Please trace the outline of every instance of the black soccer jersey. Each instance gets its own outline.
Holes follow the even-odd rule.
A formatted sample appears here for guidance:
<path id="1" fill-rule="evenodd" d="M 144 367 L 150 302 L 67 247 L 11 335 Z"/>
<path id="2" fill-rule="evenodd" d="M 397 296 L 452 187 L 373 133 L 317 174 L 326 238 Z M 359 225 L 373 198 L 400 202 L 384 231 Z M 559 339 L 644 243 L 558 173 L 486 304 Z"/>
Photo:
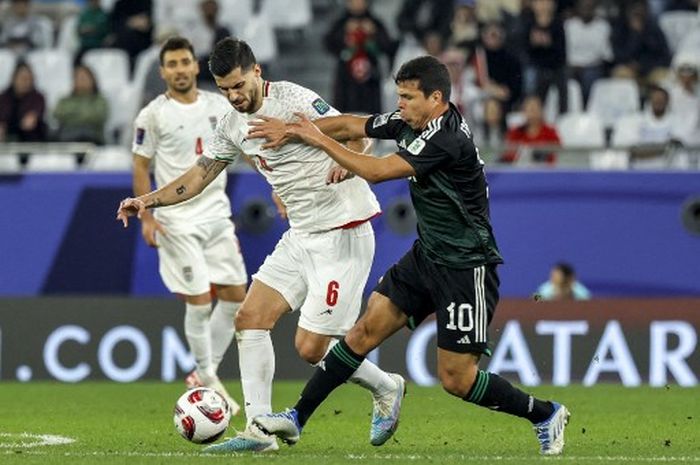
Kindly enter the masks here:
<path id="1" fill-rule="evenodd" d="M 416 132 L 401 119 L 398 111 L 369 117 L 365 129 L 368 136 L 380 139 L 395 139 L 399 147 L 398 154 L 413 166 L 416 177 L 410 179 L 410 191 L 418 222 L 418 238 L 428 257 L 438 263 L 455 268 L 472 268 L 486 264 L 503 262 L 494 237 L 489 217 L 488 187 L 483 170 L 483 163 L 475 146 L 468 126 L 457 109 L 451 103 L 449 110 L 429 123 L 422 132 Z"/>

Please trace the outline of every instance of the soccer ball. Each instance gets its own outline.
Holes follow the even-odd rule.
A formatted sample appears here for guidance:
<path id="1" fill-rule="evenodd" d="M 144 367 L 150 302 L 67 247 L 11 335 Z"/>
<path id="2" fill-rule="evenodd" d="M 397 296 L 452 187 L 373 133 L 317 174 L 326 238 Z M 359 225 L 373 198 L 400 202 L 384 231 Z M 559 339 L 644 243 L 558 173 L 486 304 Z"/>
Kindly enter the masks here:
<path id="1" fill-rule="evenodd" d="M 179 433 L 186 439 L 192 442 L 200 444 L 213 442 L 222 436 L 228 427 L 231 415 L 230 408 L 226 400 L 215 390 L 203 387 L 197 387 L 186 392 L 178 399 L 174 408 L 174 424 Z"/>

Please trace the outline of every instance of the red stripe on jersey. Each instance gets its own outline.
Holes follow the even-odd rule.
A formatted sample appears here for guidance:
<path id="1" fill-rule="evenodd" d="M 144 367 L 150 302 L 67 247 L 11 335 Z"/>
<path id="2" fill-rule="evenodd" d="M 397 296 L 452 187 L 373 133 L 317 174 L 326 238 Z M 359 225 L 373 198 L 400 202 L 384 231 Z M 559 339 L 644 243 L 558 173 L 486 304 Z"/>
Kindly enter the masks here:
<path id="1" fill-rule="evenodd" d="M 264 81 L 263 93 L 263 97 L 268 97 L 269 95 L 270 81 Z"/>

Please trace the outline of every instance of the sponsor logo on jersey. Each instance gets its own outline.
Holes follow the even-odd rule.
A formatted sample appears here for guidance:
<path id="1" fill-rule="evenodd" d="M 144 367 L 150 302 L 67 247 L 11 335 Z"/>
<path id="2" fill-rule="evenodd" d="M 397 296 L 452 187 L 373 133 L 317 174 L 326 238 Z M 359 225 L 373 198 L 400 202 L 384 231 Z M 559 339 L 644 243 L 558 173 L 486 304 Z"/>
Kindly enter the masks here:
<path id="1" fill-rule="evenodd" d="M 457 341 L 457 344 L 471 344 L 471 341 L 467 334 L 462 337 L 462 338 Z"/>
<path id="2" fill-rule="evenodd" d="M 417 138 L 408 146 L 407 150 L 412 154 L 415 155 L 419 155 L 421 151 L 422 151 L 426 144 L 424 140 L 421 138 Z"/>
<path id="3" fill-rule="evenodd" d="M 372 127 L 376 128 L 380 127 L 384 125 L 388 122 L 391 115 L 391 113 L 386 113 L 380 115 L 375 118 Z"/>
<path id="4" fill-rule="evenodd" d="M 137 145 L 142 145 L 144 141 L 145 135 L 145 129 L 143 128 L 137 128 L 136 131 L 135 137 L 135 141 Z"/>
<path id="5" fill-rule="evenodd" d="M 209 120 L 212 130 L 214 130 L 216 129 L 217 121 L 217 117 L 215 116 L 209 116 Z"/>
<path id="6" fill-rule="evenodd" d="M 331 316 L 333 312 L 333 309 L 329 308 L 326 309 L 326 310 L 319 313 L 319 316 L 326 315 L 327 315 Z"/>
<path id="7" fill-rule="evenodd" d="M 403 139 L 399 141 L 397 145 L 398 145 L 398 147 L 405 150 L 406 148 L 406 141 L 407 140 Z"/>
<path id="8" fill-rule="evenodd" d="M 193 280 L 193 271 L 191 266 L 186 266 L 182 268 L 183 276 L 185 280 L 185 281 L 190 282 Z"/>
<path id="9" fill-rule="evenodd" d="M 330 109 L 331 108 L 329 104 L 325 102 L 322 98 L 318 98 L 312 102 L 312 105 L 317 112 L 321 115 L 327 113 Z"/>

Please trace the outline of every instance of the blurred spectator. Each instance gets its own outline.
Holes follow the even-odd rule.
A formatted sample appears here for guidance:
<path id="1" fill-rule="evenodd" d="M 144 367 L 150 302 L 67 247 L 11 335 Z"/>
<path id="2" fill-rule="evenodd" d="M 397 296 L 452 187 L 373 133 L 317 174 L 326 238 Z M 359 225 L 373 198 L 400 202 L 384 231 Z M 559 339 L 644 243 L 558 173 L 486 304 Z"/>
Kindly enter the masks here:
<path id="1" fill-rule="evenodd" d="M 588 100 L 593 82 L 605 75 L 605 62 L 612 62 L 613 57 L 610 39 L 610 25 L 606 20 L 596 17 L 596 11 L 598 0 L 578 0 L 574 16 L 566 20 L 565 25 L 567 52 L 567 60 L 571 74 L 581 85 L 585 105 Z"/>
<path id="2" fill-rule="evenodd" d="M 539 286 L 536 292 L 536 298 L 544 300 L 588 300 L 592 297 L 590 291 L 582 284 L 577 279 L 574 268 L 569 263 L 560 262 L 555 265 L 550 272 L 550 277 L 548 281 Z"/>
<path id="3" fill-rule="evenodd" d="M 556 5 L 554 0 L 531 0 L 532 14 L 525 17 L 524 32 L 526 40 L 526 53 L 532 76 L 532 87 L 527 90 L 536 92 L 543 102 L 546 97 L 549 87 L 555 85 L 559 93 L 559 113 L 565 113 L 568 108 L 568 100 L 566 66 L 566 39 L 562 22 L 556 13 Z"/>
<path id="4" fill-rule="evenodd" d="M 151 43 L 152 23 L 152 4 L 151 0 L 117 0 L 113 7 L 110 18 L 111 26 L 113 34 L 112 41 L 112 46 L 125 50 L 130 57 L 132 69 L 136 57 L 140 52 L 148 48 Z"/>
<path id="5" fill-rule="evenodd" d="M 506 141 L 508 145 L 519 145 L 524 146 L 514 150 L 510 149 L 502 156 L 500 161 L 506 163 L 512 163 L 523 157 L 520 154 L 531 153 L 531 160 L 535 162 L 553 164 L 556 162 L 556 154 L 550 151 L 537 150 L 536 145 L 548 144 L 551 145 L 560 145 L 560 139 L 555 127 L 548 125 L 544 120 L 542 102 L 539 96 L 532 95 L 525 98 L 523 105 L 523 111 L 525 118 L 525 124 L 509 130 L 506 135 Z M 528 149 L 527 145 L 533 145 L 534 147 Z"/>
<path id="6" fill-rule="evenodd" d="M 470 122 L 474 122 L 474 105 L 479 103 L 479 93 L 478 89 L 467 74 L 467 55 L 463 49 L 452 47 L 444 51 L 438 58 L 446 65 L 450 77 L 451 85 L 450 101 L 457 107 L 466 119 Z"/>
<path id="7" fill-rule="evenodd" d="M 440 56 L 445 50 L 444 39 L 441 34 L 435 31 L 427 31 L 423 37 L 422 44 L 426 54 L 436 57 L 440 57 Z M 404 63 L 394 63 L 399 66 Z"/>
<path id="8" fill-rule="evenodd" d="M 667 0 L 666 11 L 674 11 L 678 10 L 685 11 L 693 11 L 698 12 L 700 9 L 700 0 Z"/>
<path id="9" fill-rule="evenodd" d="M 700 134 L 697 133 L 697 129 L 700 125 L 700 89 L 698 71 L 696 65 L 681 63 L 676 70 L 676 79 L 670 91 L 670 107 L 675 120 L 679 126 L 678 133 L 682 142 L 689 145 L 697 145 L 700 141 Z"/>
<path id="10" fill-rule="evenodd" d="M 79 15 L 77 27 L 77 31 L 80 42 L 80 49 L 79 56 L 82 56 L 85 51 L 106 46 L 106 40 L 110 32 L 109 18 L 106 12 L 102 10 L 100 0 L 89 0 Z"/>
<path id="11" fill-rule="evenodd" d="M 477 145 L 491 148 L 500 147 L 504 144 L 506 132 L 506 127 L 505 114 L 502 101 L 496 98 L 490 97 L 484 103 L 483 118 L 483 122 L 475 128 L 475 138 Z"/>
<path id="12" fill-rule="evenodd" d="M 479 40 L 479 26 L 476 15 L 476 0 L 456 0 L 453 17 L 450 27 L 450 35 L 448 41 L 449 46 L 461 48 L 465 50 L 470 55 Z"/>
<path id="13" fill-rule="evenodd" d="M 509 113 L 522 96 L 522 86 L 523 80 L 522 67 L 518 58 L 505 48 L 505 31 L 499 23 L 489 23 L 484 27 L 481 37 L 483 48 L 483 56 L 485 60 L 486 75 L 482 87 L 487 94 L 502 101 L 505 106 L 504 111 Z"/>
<path id="14" fill-rule="evenodd" d="M 43 95 L 34 88 L 34 77 L 31 69 L 26 63 L 20 62 L 15 68 L 10 87 L 0 94 L 0 141 L 33 142 L 46 140 L 46 126 L 44 122 L 45 102 Z"/>
<path id="15" fill-rule="evenodd" d="M 376 113 L 381 111 L 381 71 L 378 60 L 384 55 L 391 56 L 394 52 L 394 44 L 381 21 L 371 14 L 368 8 L 367 0 L 346 0 L 346 11 L 332 26 L 325 37 L 326 49 L 338 58 L 334 88 L 334 105 L 340 112 L 353 112 Z"/>
<path id="16" fill-rule="evenodd" d="M 77 65 L 74 70 L 74 86 L 71 94 L 60 99 L 54 111 L 54 116 L 59 125 L 57 136 L 59 141 L 91 142 L 100 145 L 104 144 L 104 130 L 108 115 L 108 104 L 106 100 L 100 93 L 93 73 L 86 65 Z"/>
<path id="17" fill-rule="evenodd" d="M 613 71 L 613 76 L 617 77 L 638 79 L 644 84 L 660 83 L 666 76 L 671 59 L 671 55 L 664 35 L 654 18 L 650 16 L 648 7 L 646 2 L 642 0 L 633 0 L 623 12 L 613 26 L 612 40 L 615 62 L 616 66 Z"/>
<path id="18" fill-rule="evenodd" d="M 19 54 L 23 54 L 30 49 L 51 47 L 53 43 L 53 29 L 50 20 L 45 17 L 31 13 L 31 0 L 10 0 L 10 7 L 0 22 L 0 45 L 12 49 Z"/>
<path id="19" fill-rule="evenodd" d="M 431 31 L 440 33 L 444 40 L 450 36 L 450 25 L 452 21 L 454 9 L 454 2 L 451 0 L 404 0 L 401 9 L 397 18 L 397 25 L 402 34 L 411 34 L 421 42 L 426 32 Z"/>
<path id="20" fill-rule="evenodd" d="M 477 16 L 480 23 L 504 22 L 511 18 L 519 16 L 521 9 L 521 0 L 477 0 Z"/>
<path id="21" fill-rule="evenodd" d="M 197 53 L 199 64 L 201 70 L 208 70 L 208 61 L 209 55 L 215 44 L 221 40 L 231 35 L 231 33 L 228 28 L 219 23 L 218 19 L 219 9 L 219 3 L 215 0 L 204 0 L 200 2 L 200 9 L 203 28 L 200 34 L 203 40 L 198 42 L 192 41 Z M 198 79 L 200 86 L 204 82 L 209 82 L 213 83 L 213 76 L 208 72 L 199 72 Z"/>

